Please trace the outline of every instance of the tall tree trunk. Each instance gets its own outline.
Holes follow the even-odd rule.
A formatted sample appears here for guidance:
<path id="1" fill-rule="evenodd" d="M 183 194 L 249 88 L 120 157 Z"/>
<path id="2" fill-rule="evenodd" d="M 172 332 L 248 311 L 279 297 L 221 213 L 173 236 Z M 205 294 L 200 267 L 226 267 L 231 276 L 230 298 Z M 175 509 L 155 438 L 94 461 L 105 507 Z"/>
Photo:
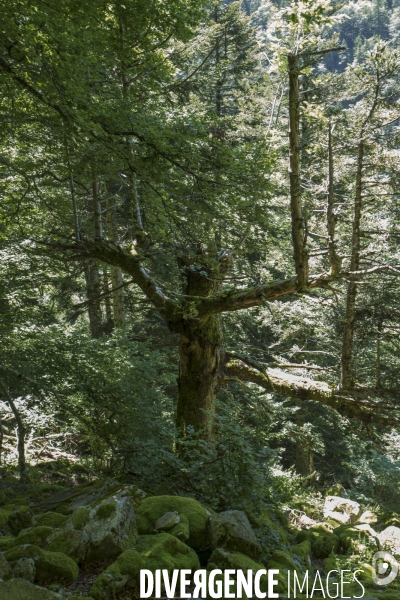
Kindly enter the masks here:
<path id="1" fill-rule="evenodd" d="M 123 283 L 123 277 L 121 268 L 116 266 L 111 266 L 112 298 L 113 302 L 114 324 L 115 328 L 121 328 L 125 321 L 125 306 L 124 291 L 122 287 Z M 115 209 L 110 199 L 107 209 L 107 220 L 110 240 L 115 243 L 118 241 L 117 236 Z M 137 207 L 140 217 L 140 208 L 138 205 Z"/>
<path id="2" fill-rule="evenodd" d="M 109 280 L 108 269 L 105 267 L 103 267 L 103 285 L 104 303 L 106 318 L 107 323 L 112 323 L 113 319 L 111 303 L 110 299 Z"/>
<path id="3" fill-rule="evenodd" d="M 213 418 L 215 411 L 216 393 L 219 381 L 219 373 L 222 339 L 221 321 L 219 315 L 212 315 L 201 319 L 195 317 L 182 319 L 180 327 L 179 350 L 179 359 L 178 399 L 176 423 L 179 433 L 184 436 L 190 427 L 197 431 L 202 430 L 201 438 L 210 441 L 213 436 Z M 210 255 L 202 257 L 203 251 L 198 251 L 199 261 L 194 266 L 186 257 L 179 262 L 183 275 L 183 293 L 187 295 L 200 296 L 206 296 L 216 291 L 219 286 L 218 279 L 230 266 L 230 258 L 224 259 L 221 251 L 215 256 L 216 248 L 212 248 L 210 261 Z M 211 265 L 203 264 L 211 261 Z"/>
<path id="4" fill-rule="evenodd" d="M 310 475 L 310 453 L 309 442 L 301 432 L 304 426 L 307 410 L 302 401 L 298 401 L 299 408 L 295 416 L 295 420 L 298 433 L 296 437 L 295 466 L 296 473 L 305 477 Z"/>
<path id="5" fill-rule="evenodd" d="M 290 180 L 291 219 L 292 223 L 292 238 L 294 253 L 294 259 L 299 289 L 301 290 L 307 287 L 309 277 L 308 262 L 308 253 L 306 245 L 306 240 L 305 223 L 302 208 L 300 180 L 300 161 L 299 138 L 299 106 L 300 102 L 299 97 L 299 73 L 298 56 L 289 54 L 288 59 L 289 83 L 289 125 L 290 159 L 289 163 Z"/>
<path id="6" fill-rule="evenodd" d="M 336 275 L 340 272 L 341 266 L 341 261 L 337 253 L 336 248 L 335 232 L 336 226 L 336 216 L 334 210 L 334 166 L 333 159 L 332 136 L 332 124 L 329 122 L 328 141 L 328 183 L 327 206 L 327 227 L 328 237 L 327 241 L 328 247 L 328 252 L 331 274 Z"/>
<path id="7" fill-rule="evenodd" d="M 176 426 L 181 435 L 185 435 L 189 426 L 196 431 L 202 430 L 201 438 L 210 441 L 213 436 L 213 416 L 215 412 L 216 393 L 218 384 L 218 375 L 221 351 L 222 335 L 219 316 L 213 316 L 200 323 L 194 320 L 184 323 L 179 342 L 179 358 L 178 403 L 177 407 Z"/>
<path id="8" fill-rule="evenodd" d="M 26 462 L 25 453 L 25 438 L 26 432 L 24 424 L 20 414 L 9 392 L 4 384 L 0 381 L 0 390 L 3 394 L 6 401 L 9 405 L 16 421 L 17 427 L 17 442 L 18 462 L 18 466 L 21 482 L 28 482 L 29 480 L 28 472 L 29 468 Z"/>
<path id="9" fill-rule="evenodd" d="M 358 285 L 354 276 L 350 276 L 350 279 L 347 290 L 346 311 L 341 360 L 341 380 L 340 385 L 341 389 L 351 389 L 354 385 L 353 354 L 353 348 L 355 329 L 355 318 L 356 300 L 358 289 Z M 350 270 L 353 272 L 359 270 L 360 260 L 360 230 L 362 211 L 362 183 L 364 156 L 364 143 L 361 139 L 358 148 L 355 201 L 352 230 L 352 246 Z"/>
<path id="10" fill-rule="evenodd" d="M 92 259 L 85 262 L 84 270 L 86 285 L 86 290 L 88 301 L 88 311 L 91 334 L 93 338 L 98 338 L 103 334 L 101 303 L 100 298 L 101 290 L 101 286 L 99 270 L 96 263 Z"/>

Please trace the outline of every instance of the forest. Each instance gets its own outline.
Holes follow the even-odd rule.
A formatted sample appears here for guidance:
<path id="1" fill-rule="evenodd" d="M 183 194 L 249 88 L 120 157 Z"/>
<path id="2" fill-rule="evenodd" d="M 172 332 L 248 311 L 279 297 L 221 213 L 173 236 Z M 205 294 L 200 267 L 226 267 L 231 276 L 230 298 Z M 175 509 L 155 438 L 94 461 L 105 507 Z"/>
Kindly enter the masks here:
<path id="1" fill-rule="evenodd" d="M 137 599 L 139 568 L 278 568 L 295 571 L 363 568 L 366 597 L 400 600 L 400 578 L 379 589 L 374 579 L 373 553 L 385 548 L 400 557 L 400 0 L 1 0 L 0 46 L 1 116 L 0 185 L 0 597 L 5 600 Z M 282 578 L 278 593 L 287 598 L 287 585 Z"/>

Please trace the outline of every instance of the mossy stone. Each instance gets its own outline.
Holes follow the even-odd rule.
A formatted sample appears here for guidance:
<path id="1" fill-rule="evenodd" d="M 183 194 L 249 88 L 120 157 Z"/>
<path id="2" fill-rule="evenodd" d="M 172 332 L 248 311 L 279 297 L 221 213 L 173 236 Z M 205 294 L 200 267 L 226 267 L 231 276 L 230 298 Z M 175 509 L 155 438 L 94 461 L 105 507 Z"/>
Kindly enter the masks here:
<path id="1" fill-rule="evenodd" d="M 252 570 L 254 575 L 259 569 L 265 569 L 264 565 L 241 553 L 237 552 L 230 552 L 221 548 L 217 548 L 211 555 L 207 567 L 208 572 L 215 569 L 220 569 L 223 571 L 227 569 L 241 570 L 247 575 L 247 570 Z M 268 586 L 268 575 L 262 575 L 260 582 L 260 588 L 262 592 L 267 592 Z M 215 581 L 224 581 L 224 577 L 222 573 L 220 576 L 215 577 Z M 231 589 L 237 596 L 237 586 L 235 584 Z M 236 580 L 234 576 L 230 578 Z M 211 598 L 208 594 L 206 598 Z"/>
<path id="2" fill-rule="evenodd" d="M 111 516 L 116 510 L 116 506 L 117 506 L 116 502 L 107 502 L 105 503 L 100 505 L 96 512 L 95 518 L 99 520 L 100 519 L 105 519 Z"/>
<path id="3" fill-rule="evenodd" d="M 31 558 L 36 561 L 40 556 L 42 552 L 41 548 L 35 545 L 27 544 L 23 544 L 25 545 L 18 546 L 6 551 L 4 555 L 7 561 L 11 563 L 16 561 L 22 558 Z"/>
<path id="4" fill-rule="evenodd" d="M 162 533 L 155 535 L 150 535 L 142 536 L 138 541 L 135 548 L 143 558 L 146 568 L 154 572 L 157 569 L 166 569 L 170 572 L 174 569 L 189 569 L 194 570 L 200 568 L 200 563 L 197 554 L 192 549 L 175 537 L 167 533 Z"/>
<path id="5" fill-rule="evenodd" d="M 5 528 L 8 524 L 8 520 L 11 514 L 11 511 L 1 508 L 0 511 L 0 528 Z"/>
<path id="6" fill-rule="evenodd" d="M 11 545 L 15 538 L 14 537 L 6 536 L 1 536 L 0 539 L 0 552 L 3 552 L 7 550 Z"/>
<path id="7" fill-rule="evenodd" d="M 90 511 L 88 508 L 84 507 L 79 507 L 73 514 L 71 518 L 71 522 L 74 529 L 78 530 L 82 530 L 90 518 Z"/>
<path id="8" fill-rule="evenodd" d="M 68 520 L 68 516 L 53 512 L 47 512 L 40 515 L 36 516 L 36 521 L 39 525 L 44 526 L 55 528 L 63 528 Z"/>
<path id="9" fill-rule="evenodd" d="M 207 524 L 209 516 L 205 508 L 198 502 L 191 498 L 165 495 L 161 496 L 146 497 L 141 503 L 136 512 L 138 532 L 142 535 L 153 534 L 156 521 L 167 512 L 174 511 L 178 512 L 182 520 L 184 515 L 189 523 L 189 537 L 187 541 L 188 545 L 194 549 L 200 551 L 208 549 L 207 530 Z"/>
<path id="10" fill-rule="evenodd" d="M 41 547 L 45 546 L 47 539 L 53 532 L 53 528 L 46 526 L 39 526 L 34 528 L 29 531 L 22 533 L 12 541 L 9 545 L 9 547 L 18 546 L 25 544 L 33 544 Z"/>
<path id="11" fill-rule="evenodd" d="M 167 532 L 171 535 L 178 538 L 180 541 L 184 542 L 188 540 L 190 535 L 190 529 L 189 522 L 186 516 L 182 515 L 180 518 L 180 522 L 175 525 L 170 529 Z"/>
<path id="12" fill-rule="evenodd" d="M 28 506 L 15 506 L 8 518 L 8 526 L 13 534 L 14 535 L 18 535 L 20 531 L 33 525 L 33 514 L 31 510 Z"/>
<path id="13" fill-rule="evenodd" d="M 23 579 L 12 579 L 6 582 L 0 581 L 0 598 L 3 600 L 60 600 L 60 596 L 45 588 L 37 586 Z"/>
<path id="14" fill-rule="evenodd" d="M 317 539 L 318 535 L 318 534 L 310 530 L 301 530 L 297 535 L 297 541 L 300 543 L 306 540 L 313 544 L 313 542 Z"/>
<path id="15" fill-rule="evenodd" d="M 340 544 L 340 539 L 336 534 L 332 533 L 325 533 L 320 535 L 319 535 L 313 544 L 313 552 L 316 558 L 328 558 L 332 552 L 336 554 L 339 550 Z"/>
<path id="16" fill-rule="evenodd" d="M 338 569 L 337 565 L 336 560 L 333 556 L 329 556 L 328 558 L 324 559 L 323 563 L 324 569 L 324 570 L 326 574 L 330 572 Z"/>
<path id="17" fill-rule="evenodd" d="M 138 584 L 140 571 L 145 565 L 144 561 L 140 554 L 135 550 L 127 550 L 121 554 L 115 562 L 111 565 L 97 578 L 90 591 L 91 596 L 95 600 L 105 600 L 113 597 L 113 594 L 120 590 L 127 584 L 132 582 L 136 585 Z"/>
<path id="18" fill-rule="evenodd" d="M 56 507 L 54 512 L 64 515 L 65 515 L 69 514 L 69 510 L 70 508 L 69 504 L 65 503 L 63 504 L 61 504 L 57 507 Z"/>
<path id="19" fill-rule="evenodd" d="M 73 582 L 79 576 L 79 567 L 71 558 L 60 552 L 43 551 L 35 564 L 36 568 L 36 576 L 38 580 L 58 579 L 59 578 L 66 579 Z"/>
<path id="20" fill-rule="evenodd" d="M 294 562 L 293 558 L 289 552 L 283 551 L 276 551 L 271 557 L 268 564 L 268 569 L 285 569 L 294 570 L 298 571 L 299 569 L 298 565 Z"/>
<path id="21" fill-rule="evenodd" d="M 79 564 L 84 562 L 86 556 L 89 539 L 86 533 L 76 530 L 59 530 L 54 532 L 47 538 L 46 550 L 54 552 L 62 552 Z"/>
<path id="22" fill-rule="evenodd" d="M 12 578 L 13 576 L 10 565 L 3 555 L 3 554 L 0 553 L 0 579 L 4 580 L 5 581 Z"/>

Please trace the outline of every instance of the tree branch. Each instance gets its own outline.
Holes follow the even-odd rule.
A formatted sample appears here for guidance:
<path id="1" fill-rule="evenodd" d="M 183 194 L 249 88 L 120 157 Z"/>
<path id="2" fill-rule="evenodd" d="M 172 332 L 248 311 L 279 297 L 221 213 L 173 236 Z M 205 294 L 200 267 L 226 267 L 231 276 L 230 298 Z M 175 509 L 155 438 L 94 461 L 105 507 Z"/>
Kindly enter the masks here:
<path id="1" fill-rule="evenodd" d="M 349 418 L 354 418 L 368 424 L 378 424 L 392 427 L 400 424 L 400 420 L 395 413 L 395 408 L 384 396 L 383 392 L 378 393 L 374 390 L 365 388 L 356 388 L 351 394 L 340 392 L 331 384 L 289 374 L 279 369 L 272 369 L 250 358 L 239 355 L 234 352 L 226 352 L 224 357 L 223 370 L 224 376 L 237 378 L 241 380 L 254 383 L 266 390 L 294 400 L 312 400 L 333 408 L 343 416 Z"/>

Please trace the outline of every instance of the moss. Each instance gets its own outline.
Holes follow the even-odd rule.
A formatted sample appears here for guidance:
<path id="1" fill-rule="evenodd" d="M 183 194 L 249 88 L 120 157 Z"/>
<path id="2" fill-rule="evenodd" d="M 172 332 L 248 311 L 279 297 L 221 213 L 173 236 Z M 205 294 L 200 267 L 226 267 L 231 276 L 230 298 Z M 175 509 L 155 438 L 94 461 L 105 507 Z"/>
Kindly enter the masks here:
<path id="1" fill-rule="evenodd" d="M 15 538 L 13 537 L 5 536 L 1 536 L 0 539 L 0 552 L 3 552 L 8 549 L 11 545 Z"/>
<path id="2" fill-rule="evenodd" d="M 71 595 L 73 596 L 68 596 L 68 600 L 95 600 L 92 596 L 88 597 L 89 596 Z"/>
<path id="3" fill-rule="evenodd" d="M 327 573 L 333 570 L 338 570 L 338 568 L 336 560 L 333 556 L 330 556 L 323 561 L 323 565 L 324 567 L 325 573 Z"/>
<path id="4" fill-rule="evenodd" d="M 367 543 L 371 536 L 371 532 L 367 529 L 365 525 L 353 525 L 349 526 L 344 526 L 336 528 L 333 532 L 339 537 L 340 543 L 343 549 L 347 551 L 351 551 L 352 550 L 357 552 L 361 550 L 363 545 Z"/>
<path id="5" fill-rule="evenodd" d="M 312 545 L 315 540 L 316 540 L 318 536 L 317 533 L 310 530 L 301 530 L 297 535 L 297 541 L 300 543 L 306 540 L 310 542 Z"/>
<path id="6" fill-rule="evenodd" d="M 90 591 L 91 596 L 96 600 L 100 600 L 112 594 L 118 584 L 123 585 L 132 578 L 136 584 L 138 584 L 140 569 L 145 567 L 143 559 L 137 551 L 133 550 L 127 550 L 97 578 Z"/>
<path id="7" fill-rule="evenodd" d="M 39 558 L 36 562 L 36 577 L 40 580 L 56 579 L 61 578 L 73 581 L 79 576 L 79 567 L 71 558 L 60 552 L 41 551 L 42 552 Z"/>
<path id="8" fill-rule="evenodd" d="M 294 561 L 292 557 L 289 552 L 281 551 L 276 551 L 271 557 L 268 564 L 268 569 L 286 569 L 299 571 L 298 565 Z"/>
<path id="9" fill-rule="evenodd" d="M 140 505 L 136 512 L 138 532 L 143 535 L 154 533 L 154 526 L 156 521 L 167 512 L 172 511 L 177 511 L 181 518 L 185 516 L 189 524 L 189 537 L 187 541 L 189 546 L 199 551 L 208 549 L 207 530 L 208 514 L 204 507 L 198 502 L 191 498 L 164 495 L 145 498 Z"/>
<path id="10" fill-rule="evenodd" d="M 26 532 L 23 532 L 10 543 L 11 547 L 15 546 L 19 546 L 25 544 L 33 544 L 41 547 L 45 545 L 48 537 L 53 533 L 53 529 L 51 527 L 43 526 L 39 526 Z"/>
<path id="11" fill-rule="evenodd" d="M 13 499 L 12 504 L 9 505 L 9 507 L 18 506 L 25 506 L 28 504 L 28 500 L 29 499 L 25 498 L 18 497 Z M 8 508 L 8 506 L 5 507 Z"/>
<path id="12" fill-rule="evenodd" d="M 10 565 L 3 555 L 0 552 L 0 580 L 1 578 L 4 582 L 5 581 L 12 578 L 13 576 Z"/>
<path id="13" fill-rule="evenodd" d="M 389 589 L 379 594 L 379 599 L 386 600 L 400 600 L 400 590 L 395 590 Z"/>
<path id="14" fill-rule="evenodd" d="M 174 569 L 196 569 L 201 568 L 197 554 L 193 550 L 176 538 L 167 533 L 161 533 L 153 536 L 150 535 L 139 538 L 135 548 L 143 558 L 146 568 L 154 572 L 157 569 L 166 569 L 170 572 Z"/>
<path id="15" fill-rule="evenodd" d="M 67 515 L 69 513 L 70 505 L 66 503 L 62 503 L 64 504 L 60 504 L 55 510 L 55 512 L 63 515 Z"/>
<path id="16" fill-rule="evenodd" d="M 54 552 L 62 552 L 79 564 L 84 562 L 87 552 L 88 536 L 85 534 L 77 530 L 57 530 L 47 540 L 46 550 Z"/>
<path id="17" fill-rule="evenodd" d="M 0 509 L 0 528 L 3 528 L 7 526 L 9 517 L 10 517 L 11 513 L 11 511 L 3 509 Z"/>
<path id="18" fill-rule="evenodd" d="M 207 568 L 208 571 L 219 568 L 223 571 L 227 569 L 242 570 L 246 575 L 248 570 L 252 570 L 254 574 L 258 570 L 266 568 L 262 564 L 255 561 L 249 557 L 239 552 L 229 552 L 218 547 L 211 555 Z M 261 576 L 260 587 L 261 591 L 266 592 L 268 588 L 268 580 L 267 576 Z M 215 577 L 215 581 L 223 581 L 224 579 L 223 575 Z M 231 591 L 237 594 L 237 590 L 236 586 L 232 586 Z"/>
<path id="19" fill-rule="evenodd" d="M 73 513 L 71 521 L 72 521 L 73 528 L 77 530 L 82 530 L 87 522 L 89 521 L 90 515 L 90 511 L 88 508 L 84 507 L 80 507 Z"/>
<path id="20" fill-rule="evenodd" d="M 172 528 L 168 530 L 168 533 L 184 542 L 188 540 L 190 535 L 190 529 L 189 522 L 185 515 L 180 516 L 180 523 L 176 524 Z"/>
<path id="21" fill-rule="evenodd" d="M 109 517 L 115 512 L 116 508 L 116 502 L 106 502 L 108 503 L 101 504 L 98 508 L 96 512 L 95 518 L 98 519 L 105 519 Z"/>
<path id="22" fill-rule="evenodd" d="M 46 526 L 56 528 L 63 528 L 68 520 L 68 516 L 57 513 L 51 512 L 46 512 L 36 517 L 36 522 L 42 526 Z"/>
<path id="23" fill-rule="evenodd" d="M 300 558 L 303 562 L 308 563 L 311 552 L 311 544 L 309 540 L 305 540 L 300 543 L 290 548 L 290 550 L 291 554 L 296 556 Z"/>
<path id="24" fill-rule="evenodd" d="M 40 556 L 42 552 L 41 548 L 35 545 L 27 544 L 15 547 L 5 552 L 4 556 L 8 562 L 14 562 L 22 558 L 31 558 L 36 561 Z"/>
<path id="25" fill-rule="evenodd" d="M 22 579 L 12 579 L 6 582 L 0 582 L 0 597 L 3 600 L 60 600 L 60 596 L 45 588 L 36 586 L 29 582 Z"/>
<path id="26" fill-rule="evenodd" d="M 21 530 L 32 526 L 33 522 L 33 514 L 28 506 L 18 506 L 13 509 L 10 515 L 8 521 L 8 525 L 14 535 L 17 535 Z"/>
<path id="27" fill-rule="evenodd" d="M 325 533 L 318 536 L 318 537 L 313 544 L 313 552 L 315 557 L 324 559 L 329 557 L 332 552 L 335 553 L 339 551 L 340 543 L 340 539 L 336 534 L 332 533 Z"/>

